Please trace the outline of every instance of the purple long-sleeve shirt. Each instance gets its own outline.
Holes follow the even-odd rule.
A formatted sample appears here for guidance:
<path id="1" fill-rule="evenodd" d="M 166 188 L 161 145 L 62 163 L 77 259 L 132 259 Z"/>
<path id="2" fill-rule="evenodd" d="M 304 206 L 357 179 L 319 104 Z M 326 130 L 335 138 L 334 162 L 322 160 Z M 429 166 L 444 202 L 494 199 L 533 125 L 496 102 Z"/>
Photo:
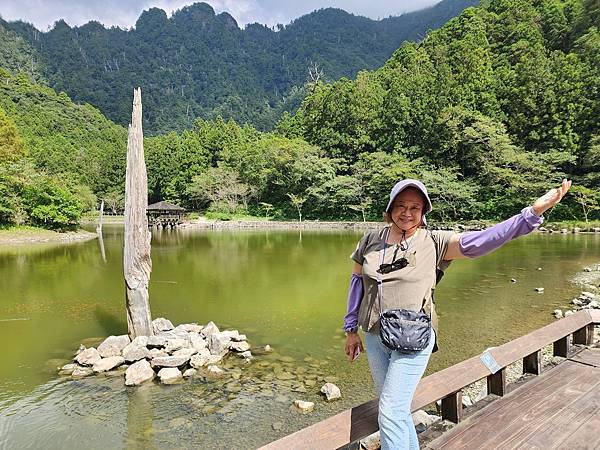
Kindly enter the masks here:
<path id="1" fill-rule="evenodd" d="M 509 241 L 518 237 L 529 233 L 542 224 L 544 218 L 535 215 L 532 206 L 525 208 L 518 214 L 504 221 L 482 231 L 476 231 L 466 232 L 462 234 L 459 240 L 460 251 L 464 255 L 471 258 L 475 257 L 482 256 L 500 247 Z"/>
<path id="2" fill-rule="evenodd" d="M 473 231 L 462 233 L 459 241 L 459 245 L 461 253 L 466 256 L 471 258 L 482 256 L 495 250 L 509 241 L 518 237 L 529 233 L 542 224 L 543 218 L 536 215 L 531 206 L 523 209 L 521 213 L 491 227 L 481 231 Z M 363 289 L 362 276 L 358 274 L 352 273 L 348 295 L 347 313 L 344 318 L 344 329 L 355 328 L 358 323 L 358 314 L 363 295 Z"/>

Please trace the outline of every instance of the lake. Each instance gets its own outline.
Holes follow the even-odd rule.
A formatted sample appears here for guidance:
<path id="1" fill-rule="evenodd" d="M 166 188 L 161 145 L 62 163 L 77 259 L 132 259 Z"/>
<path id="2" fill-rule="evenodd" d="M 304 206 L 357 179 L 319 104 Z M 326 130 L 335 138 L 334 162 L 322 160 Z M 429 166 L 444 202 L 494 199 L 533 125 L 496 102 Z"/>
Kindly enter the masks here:
<path id="1" fill-rule="evenodd" d="M 71 244 L 0 246 L 0 341 L 2 345 L 0 372 L 0 448 L 149 448 L 252 448 L 375 397 L 364 354 L 353 366 L 345 361 L 342 326 L 351 264 L 349 257 L 362 233 L 343 231 L 160 231 L 153 234 L 150 294 L 152 317 L 166 317 L 174 323 L 214 321 L 220 329 L 233 328 L 247 335 L 253 347 L 272 345 L 274 353 L 258 354 L 250 365 L 231 357 L 222 364 L 229 374 L 217 380 L 194 379 L 175 386 L 150 385 L 125 389 L 123 377 L 90 378 L 74 381 L 57 375 L 56 367 L 67 362 L 82 341 L 90 345 L 109 335 L 126 334 L 126 323 L 122 261 L 123 227 L 104 226 L 104 258 L 98 240 Z M 581 290 L 569 281 L 583 267 L 599 262 L 600 234 L 543 234 L 539 233 L 511 242 L 497 252 L 477 260 L 453 261 L 436 293 L 440 322 L 439 351 L 432 356 L 427 373 L 441 369 L 552 322 L 552 310 L 565 307 Z M 327 404 L 318 393 L 326 377 L 341 388 L 343 400 Z M 303 416 L 289 407 L 294 399 L 315 401 L 315 412 Z M 279 376 L 283 372 L 293 374 L 292 380 Z M 535 287 L 545 287 L 545 293 L 535 293 Z"/>

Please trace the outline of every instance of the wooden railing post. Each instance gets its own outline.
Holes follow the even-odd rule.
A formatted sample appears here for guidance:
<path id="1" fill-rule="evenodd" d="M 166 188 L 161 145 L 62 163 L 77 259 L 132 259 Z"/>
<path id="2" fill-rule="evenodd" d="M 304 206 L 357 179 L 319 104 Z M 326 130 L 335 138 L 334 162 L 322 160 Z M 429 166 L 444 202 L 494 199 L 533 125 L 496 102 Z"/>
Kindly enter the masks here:
<path id="1" fill-rule="evenodd" d="M 573 333 L 573 344 L 591 345 L 593 343 L 594 331 L 594 325 L 595 324 L 591 323 Z"/>
<path id="2" fill-rule="evenodd" d="M 569 343 L 569 337 L 568 335 L 564 337 L 553 343 L 553 355 L 556 356 L 567 358 L 568 357 L 570 344 Z"/>
<path id="3" fill-rule="evenodd" d="M 462 418 L 462 391 L 458 391 L 445 397 L 441 401 L 442 419 L 446 419 L 454 423 L 459 423 Z"/>
<path id="4" fill-rule="evenodd" d="M 502 369 L 495 373 L 487 377 L 487 390 L 488 394 L 494 394 L 500 396 L 504 396 L 506 389 L 506 369 L 502 367 Z"/>
<path id="5" fill-rule="evenodd" d="M 541 349 L 523 358 L 523 372 L 524 374 L 528 373 L 536 375 L 540 374 L 542 370 L 542 353 Z"/>

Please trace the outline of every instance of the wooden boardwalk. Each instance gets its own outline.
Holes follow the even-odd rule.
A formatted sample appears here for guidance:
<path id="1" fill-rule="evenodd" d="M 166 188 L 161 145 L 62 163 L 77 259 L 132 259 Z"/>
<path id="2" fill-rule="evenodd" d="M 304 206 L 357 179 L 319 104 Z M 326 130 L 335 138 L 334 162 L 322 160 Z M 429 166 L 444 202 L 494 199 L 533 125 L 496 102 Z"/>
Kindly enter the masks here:
<path id="1" fill-rule="evenodd" d="M 600 449 L 600 344 L 594 342 L 594 325 L 600 325 L 600 310 L 582 310 L 572 315 L 428 376 L 419 382 L 412 404 L 413 412 L 431 405 L 441 399 L 441 417 L 457 425 L 437 438 L 435 429 L 429 430 L 421 436 L 424 448 L 435 449 L 504 449 L 523 448 Z M 356 449 L 361 447 L 360 440 L 377 430 L 378 399 L 369 401 L 265 445 L 262 450 L 305 450 Z M 487 399 L 478 411 L 467 416 L 462 406 L 462 389 L 482 379 L 487 379 Z M 520 360 L 523 364 L 523 373 L 535 376 L 524 383 L 507 386 L 506 367 Z M 542 370 L 542 348 L 550 345 L 553 349 L 553 355 L 567 359 L 551 369 Z"/>
<path id="2" fill-rule="evenodd" d="M 486 406 L 427 445 L 427 449 L 600 449 L 600 348 L 587 348 L 565 361 Z"/>

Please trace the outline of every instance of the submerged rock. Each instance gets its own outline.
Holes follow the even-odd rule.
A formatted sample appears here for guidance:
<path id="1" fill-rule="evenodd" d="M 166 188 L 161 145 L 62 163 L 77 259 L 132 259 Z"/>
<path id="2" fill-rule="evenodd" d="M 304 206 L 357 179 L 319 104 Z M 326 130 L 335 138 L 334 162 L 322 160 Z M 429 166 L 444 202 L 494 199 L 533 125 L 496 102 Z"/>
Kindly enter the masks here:
<path id="1" fill-rule="evenodd" d="M 208 375 L 217 376 L 223 374 L 224 372 L 222 369 L 217 366 L 213 365 L 209 365 L 206 370 Z"/>
<path id="2" fill-rule="evenodd" d="M 333 401 L 341 398 L 341 392 L 340 390 L 335 384 L 331 383 L 325 383 L 321 388 L 320 392 L 324 394 L 325 394 L 327 401 Z"/>
<path id="3" fill-rule="evenodd" d="M 83 367 L 79 366 L 72 372 L 71 376 L 74 378 L 81 378 L 86 377 L 92 375 L 94 373 L 91 367 Z"/>
<path id="4" fill-rule="evenodd" d="M 185 370 L 183 373 L 183 377 L 185 378 L 189 378 L 194 376 L 197 374 L 197 370 L 193 368 L 192 368 Z"/>
<path id="5" fill-rule="evenodd" d="M 79 365 L 74 363 L 70 363 L 63 366 L 59 369 L 59 374 L 62 375 L 70 375 L 79 367 L 81 367 Z"/>
<path id="6" fill-rule="evenodd" d="M 178 368 L 174 368 L 168 367 L 170 368 L 163 368 L 158 372 L 158 376 L 160 379 L 161 383 L 166 384 L 175 384 L 179 382 L 183 379 L 182 374 Z"/>
<path id="7" fill-rule="evenodd" d="M 300 412 L 304 414 L 308 413 L 314 410 L 314 403 L 312 402 L 300 400 L 294 400 L 293 404 L 296 409 Z"/>
<path id="8" fill-rule="evenodd" d="M 152 380 L 156 375 L 149 362 L 145 360 L 142 360 L 135 363 L 128 367 L 125 373 L 125 384 L 128 386 L 136 386 L 148 381 Z"/>

